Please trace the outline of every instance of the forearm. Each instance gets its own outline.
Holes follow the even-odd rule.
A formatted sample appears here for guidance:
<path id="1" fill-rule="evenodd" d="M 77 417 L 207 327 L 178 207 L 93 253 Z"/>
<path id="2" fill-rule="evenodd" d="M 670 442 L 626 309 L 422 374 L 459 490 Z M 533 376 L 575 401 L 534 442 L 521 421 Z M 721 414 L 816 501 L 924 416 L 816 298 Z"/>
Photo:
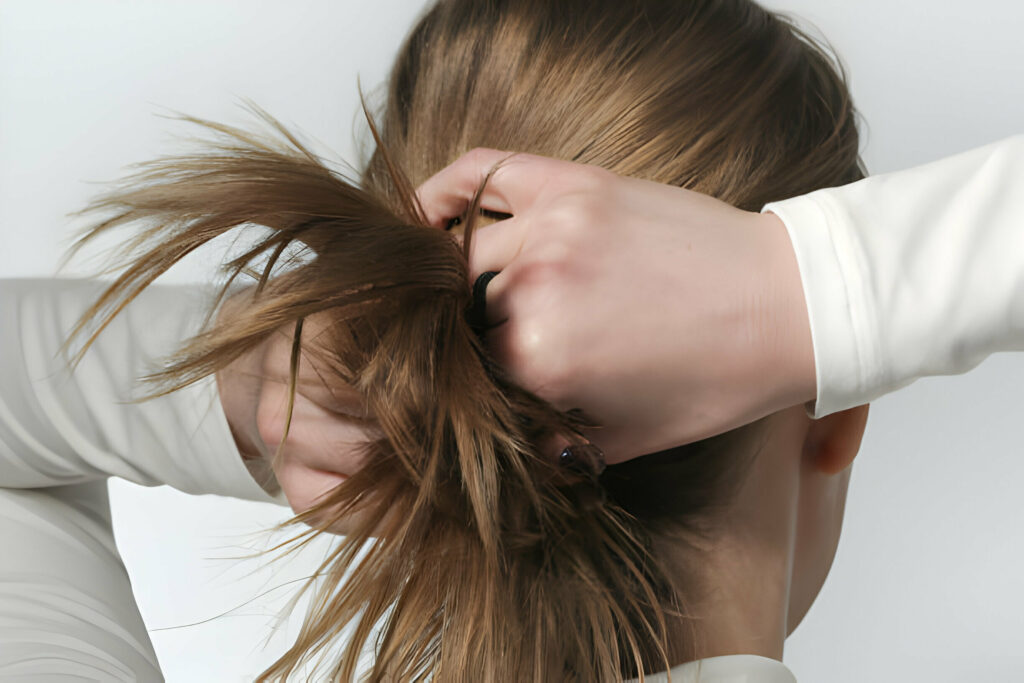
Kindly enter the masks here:
<path id="1" fill-rule="evenodd" d="M 0 359 L 0 486 L 20 488 L 59 486 L 119 476 L 144 486 L 166 484 L 191 494 L 211 493 L 264 501 L 271 498 L 255 483 L 242 463 L 220 403 L 213 375 L 168 395 L 140 403 L 129 402 L 142 391 L 137 378 L 155 369 L 155 362 L 171 353 L 187 338 L 197 333 L 214 289 L 208 287 L 153 285 L 146 289 L 109 324 L 72 374 L 56 352 L 73 322 L 99 294 L 106 283 L 81 279 L 39 279 L 0 279 Z"/>
<path id="2" fill-rule="evenodd" d="M 270 452 L 259 436 L 256 418 L 263 377 L 263 360 L 267 345 L 261 344 L 216 373 L 218 395 L 226 420 L 240 457 L 253 479 L 270 495 L 284 502 L 281 488 L 270 465 Z M 237 294 L 223 304 L 221 314 L 229 312 L 239 300 Z"/>

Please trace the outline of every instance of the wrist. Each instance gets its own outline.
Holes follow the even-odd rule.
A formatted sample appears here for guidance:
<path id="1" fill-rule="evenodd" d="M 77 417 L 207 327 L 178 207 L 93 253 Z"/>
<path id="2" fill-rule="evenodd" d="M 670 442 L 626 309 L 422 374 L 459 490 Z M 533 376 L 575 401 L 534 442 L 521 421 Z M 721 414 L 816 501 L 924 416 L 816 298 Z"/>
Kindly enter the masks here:
<path id="1" fill-rule="evenodd" d="M 779 409 L 814 401 L 817 396 L 817 386 L 814 350 L 806 297 L 796 255 L 787 227 L 780 217 L 770 212 L 756 214 L 757 228 L 765 240 L 765 267 L 763 291 L 769 310 L 760 318 L 769 329 L 762 330 L 761 338 L 765 340 L 765 369 L 777 390 L 777 395 L 773 397 Z"/>
<path id="2" fill-rule="evenodd" d="M 257 411 L 262 384 L 262 363 L 266 348 L 265 341 L 245 352 L 215 373 L 219 399 L 232 436 L 241 459 L 247 463 L 266 460 L 268 451 L 259 436 L 257 426 Z M 217 314 L 217 322 L 222 323 L 242 306 L 245 298 L 241 295 L 252 287 L 225 298 Z"/>
<path id="3" fill-rule="evenodd" d="M 252 377 L 238 372 L 237 359 L 233 364 L 216 372 L 216 383 L 221 404 L 230 432 L 233 437 L 239 454 L 242 460 L 262 460 L 264 457 L 254 438 L 256 431 L 256 396 L 258 392 L 254 390 Z"/>

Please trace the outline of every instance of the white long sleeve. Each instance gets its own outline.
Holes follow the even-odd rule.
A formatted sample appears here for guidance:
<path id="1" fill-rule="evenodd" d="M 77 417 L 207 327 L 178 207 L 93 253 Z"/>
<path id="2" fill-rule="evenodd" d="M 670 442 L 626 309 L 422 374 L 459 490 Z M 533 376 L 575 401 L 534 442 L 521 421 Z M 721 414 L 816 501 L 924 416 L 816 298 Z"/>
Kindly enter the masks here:
<path id="1" fill-rule="evenodd" d="M 156 368 L 155 363 L 198 331 L 216 288 L 211 286 L 151 285 L 129 304 L 100 335 L 72 374 L 57 352 L 71 326 L 106 285 L 98 280 L 78 279 L 0 278 L 0 487 L 25 488 L 59 486 L 118 476 L 144 486 L 166 484 L 191 494 L 215 494 L 265 502 L 285 503 L 283 496 L 272 497 L 253 479 L 240 457 L 218 396 L 213 375 L 165 396 L 137 404 L 125 402 L 144 393 L 136 378 Z"/>
<path id="2" fill-rule="evenodd" d="M 155 652 L 132 592 L 130 580 L 114 542 L 105 480 L 49 489 L 0 489 L 0 537 L 4 546 L 0 556 L 0 681 L 110 681 L 150 683 L 163 680 Z"/>
<path id="3" fill-rule="evenodd" d="M 925 376 L 960 374 L 972 368 L 996 351 L 1024 350 L 1024 134 L 910 170 L 876 176 L 838 188 L 831 188 L 764 206 L 784 221 L 795 251 L 808 310 L 816 366 L 817 398 L 806 409 L 814 419 L 865 403 Z"/>
<path id="4" fill-rule="evenodd" d="M 113 537 L 106 483 L 112 474 L 146 486 L 166 484 L 192 494 L 216 494 L 286 505 L 283 496 L 273 497 L 257 484 L 240 458 L 211 376 L 177 392 L 138 404 L 121 402 L 141 393 L 136 379 L 198 330 L 215 290 L 211 287 L 153 285 L 142 292 L 99 336 L 73 374 L 56 351 L 74 322 L 106 285 L 90 279 L 0 279 L 0 540 L 0 680 L 43 680 L 163 681 L 162 674 Z"/>

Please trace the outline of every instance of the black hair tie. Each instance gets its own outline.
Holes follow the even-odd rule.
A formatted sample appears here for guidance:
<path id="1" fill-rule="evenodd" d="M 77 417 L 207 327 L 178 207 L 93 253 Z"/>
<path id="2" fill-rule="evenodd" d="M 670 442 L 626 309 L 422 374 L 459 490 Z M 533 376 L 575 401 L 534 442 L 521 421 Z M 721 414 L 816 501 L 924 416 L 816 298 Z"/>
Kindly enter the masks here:
<path id="1" fill-rule="evenodd" d="M 487 327 L 486 312 L 486 288 L 489 283 L 498 273 L 498 271 L 486 271 L 479 276 L 474 283 L 472 295 L 473 301 L 466 313 L 466 319 L 471 328 L 478 334 L 482 333 Z"/>
<path id="2" fill-rule="evenodd" d="M 569 445 L 559 454 L 559 465 L 567 469 L 588 476 L 596 485 L 598 479 L 606 467 L 606 461 L 602 449 L 591 443 Z M 474 282 L 472 294 L 473 301 L 466 313 L 466 320 L 476 334 L 480 334 L 487 328 L 486 311 L 486 290 L 489 283 L 500 272 L 496 271 L 485 271 Z"/>

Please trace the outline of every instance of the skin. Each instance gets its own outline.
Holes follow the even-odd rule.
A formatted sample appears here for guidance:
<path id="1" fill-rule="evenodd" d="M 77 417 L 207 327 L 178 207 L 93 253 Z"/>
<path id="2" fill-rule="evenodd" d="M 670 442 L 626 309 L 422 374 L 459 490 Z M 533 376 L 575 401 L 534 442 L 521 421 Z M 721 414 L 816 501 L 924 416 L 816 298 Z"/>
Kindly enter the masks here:
<path id="1" fill-rule="evenodd" d="M 277 331 L 265 342 L 217 373 L 217 383 L 223 408 L 242 458 L 272 463 L 273 474 L 295 513 L 310 509 L 318 499 L 343 481 L 359 467 L 358 445 L 384 436 L 374 418 L 366 413 L 357 391 L 338 386 L 328 387 L 321 378 L 316 360 L 305 351 L 301 354 L 291 426 L 286 436 L 284 431 L 287 415 L 289 370 L 293 328 L 289 325 Z M 323 326 L 323 315 L 306 318 L 303 335 L 304 340 L 313 339 Z M 221 310 L 226 314 L 243 300 L 241 292 L 227 300 Z M 273 455 L 283 440 L 284 446 L 279 460 L 273 464 Z"/>
<path id="2" fill-rule="evenodd" d="M 698 658 L 730 654 L 756 654 L 781 660 L 785 638 L 796 629 L 819 593 L 831 567 L 839 541 L 853 461 L 859 449 L 867 421 L 869 405 L 863 405 L 812 421 L 798 405 L 770 417 L 772 433 L 763 451 L 753 463 L 749 476 L 722 524 L 724 533 L 709 551 L 704 580 L 708 587 L 708 597 L 694 607 L 703 640 L 698 647 Z"/>
<path id="3" fill-rule="evenodd" d="M 583 433 L 602 448 L 609 464 L 714 436 L 816 396 L 813 350 L 798 268 L 785 226 L 773 215 L 743 211 L 708 196 L 671 186 L 617 175 L 599 167 L 489 149 L 475 149 L 428 180 L 417 190 L 429 223 L 440 228 L 465 211 L 484 178 L 490 178 L 481 196 L 481 208 L 513 217 L 474 231 L 470 246 L 469 280 L 486 271 L 499 271 L 487 287 L 488 347 L 519 383 L 563 409 L 577 408 L 600 419 L 605 427 Z"/>
<path id="4" fill-rule="evenodd" d="M 839 541 L 850 474 L 866 427 L 869 405 L 863 405 L 814 420 L 808 418 L 801 404 L 772 415 L 770 436 L 760 455 L 754 460 L 747 479 L 721 525 L 725 532 L 708 551 L 704 578 L 708 598 L 693 606 L 702 638 L 697 651 L 697 658 L 744 653 L 782 659 L 784 640 L 802 621 L 828 575 Z M 311 383 L 297 394 L 293 426 L 287 438 L 282 463 L 274 470 L 292 508 L 300 513 L 360 466 L 353 447 L 381 433 L 359 419 L 355 396 L 336 397 Z M 263 421 L 266 441 L 258 446 L 268 459 L 280 439 L 287 397 L 287 384 L 282 381 L 263 382 Z M 278 348 L 268 357 L 286 360 L 291 338 L 282 333 L 271 345 Z M 684 566 L 684 556 L 674 560 L 670 552 L 666 560 Z M 681 638 L 690 638 L 682 625 L 677 625 Z M 277 372 L 288 372 L 286 363 Z"/>
<path id="5" fill-rule="evenodd" d="M 470 244 L 470 282 L 486 270 L 500 271 L 487 289 L 488 347 L 520 383 L 563 409 L 580 408 L 602 420 L 606 428 L 587 434 L 612 463 L 705 438 L 769 415 L 771 431 L 734 505 L 722 514 L 722 535 L 707 552 L 704 598 L 692 607 L 702 635 L 697 657 L 747 653 L 782 659 L 784 640 L 802 620 L 826 578 L 837 548 L 850 473 L 867 422 L 867 404 L 812 421 L 803 406 L 816 398 L 816 377 L 809 321 L 796 259 L 784 225 L 775 215 L 745 212 L 705 196 L 677 188 L 620 176 L 595 167 L 495 150 L 474 150 L 426 182 L 417 192 L 429 222 L 440 229 L 465 210 L 484 177 L 491 175 L 480 206 L 513 218 L 477 229 Z M 381 434 L 354 392 L 332 391 L 318 377 L 315 358 L 302 354 L 295 411 L 282 458 L 273 468 L 293 510 L 300 513 L 359 467 L 358 444 Z M 224 409 L 243 456 L 268 458 L 283 438 L 291 332 L 286 329 L 218 375 Z M 307 318 L 304 334 L 315 335 L 319 320 Z M 550 446 L 553 459 L 564 445 L 554 440 Z M 636 353 L 637 338 L 644 341 L 643 353 Z"/>

